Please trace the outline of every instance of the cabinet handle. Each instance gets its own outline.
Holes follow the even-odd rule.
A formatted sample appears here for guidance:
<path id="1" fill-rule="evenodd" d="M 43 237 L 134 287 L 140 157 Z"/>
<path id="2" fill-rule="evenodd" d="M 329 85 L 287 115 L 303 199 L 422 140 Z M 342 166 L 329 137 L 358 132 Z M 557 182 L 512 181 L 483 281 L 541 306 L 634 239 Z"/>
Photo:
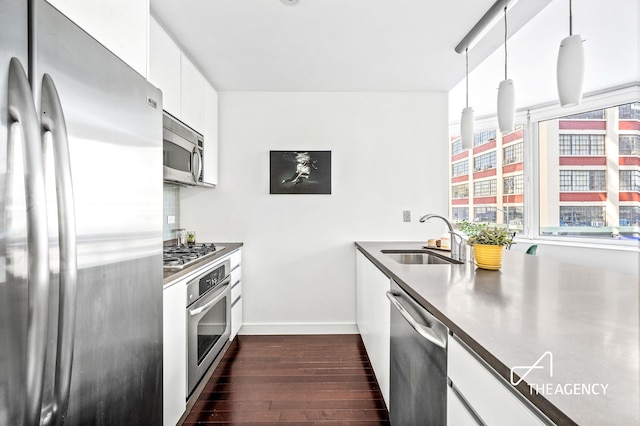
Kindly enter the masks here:
<path id="1" fill-rule="evenodd" d="M 399 301 L 396 294 L 391 291 L 387 291 L 386 295 L 392 304 L 415 331 L 427 340 L 441 348 L 446 349 L 446 336 L 442 337 L 431 328 L 418 323 Z"/>

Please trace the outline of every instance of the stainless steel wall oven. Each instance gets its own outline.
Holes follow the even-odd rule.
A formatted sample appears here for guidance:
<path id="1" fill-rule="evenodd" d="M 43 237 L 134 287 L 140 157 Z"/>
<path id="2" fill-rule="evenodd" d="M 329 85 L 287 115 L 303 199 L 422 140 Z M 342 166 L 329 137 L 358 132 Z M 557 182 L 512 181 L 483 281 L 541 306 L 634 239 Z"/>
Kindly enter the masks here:
<path id="1" fill-rule="evenodd" d="M 188 395 L 190 396 L 218 354 L 228 341 L 230 334 L 230 301 L 230 260 L 212 266 L 196 278 L 187 283 L 187 364 L 188 376 L 187 383 Z"/>

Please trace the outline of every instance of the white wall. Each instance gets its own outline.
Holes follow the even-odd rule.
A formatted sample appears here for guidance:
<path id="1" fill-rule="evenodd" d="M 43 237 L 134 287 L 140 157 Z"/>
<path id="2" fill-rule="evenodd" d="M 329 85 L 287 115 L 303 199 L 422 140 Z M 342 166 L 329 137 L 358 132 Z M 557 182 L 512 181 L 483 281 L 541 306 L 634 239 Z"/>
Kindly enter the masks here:
<path id="1" fill-rule="evenodd" d="M 419 216 L 428 212 L 447 214 L 448 164 L 447 93 L 269 93 L 220 93 L 220 184 L 215 190 L 194 188 L 181 190 L 181 226 L 196 230 L 199 241 L 243 241 L 243 267 L 244 333 L 331 332 L 355 332 L 355 240 L 422 240 L 442 234 L 441 224 L 421 224 L 417 222 Z M 269 195 L 269 150 L 332 150 L 332 195 Z M 412 223 L 402 223 L 402 210 L 412 210 Z"/>

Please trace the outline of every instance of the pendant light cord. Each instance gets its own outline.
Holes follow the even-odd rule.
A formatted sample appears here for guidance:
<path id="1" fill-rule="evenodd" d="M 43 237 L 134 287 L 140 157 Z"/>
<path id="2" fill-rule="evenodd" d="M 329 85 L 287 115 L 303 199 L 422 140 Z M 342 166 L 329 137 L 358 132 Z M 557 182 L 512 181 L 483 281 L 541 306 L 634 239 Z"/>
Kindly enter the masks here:
<path id="1" fill-rule="evenodd" d="M 573 1 L 569 0 L 569 35 L 571 36 L 573 35 L 572 28 L 572 2 Z"/>
<path id="2" fill-rule="evenodd" d="M 465 49 L 466 61 L 466 72 L 465 70 L 466 78 L 466 106 L 468 109 L 469 101 L 469 77 L 468 58 L 468 48 Z"/>
<path id="3" fill-rule="evenodd" d="M 505 57 L 505 80 L 507 80 L 507 7 L 505 4 L 504 11 L 504 29 L 505 27 L 504 35 L 505 43 L 504 41 Z"/>

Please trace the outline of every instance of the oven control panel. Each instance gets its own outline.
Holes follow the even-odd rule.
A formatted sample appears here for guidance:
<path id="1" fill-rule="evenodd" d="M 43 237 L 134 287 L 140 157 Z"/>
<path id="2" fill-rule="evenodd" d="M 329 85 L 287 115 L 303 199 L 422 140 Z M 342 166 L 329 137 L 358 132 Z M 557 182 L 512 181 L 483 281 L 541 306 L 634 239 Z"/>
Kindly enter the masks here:
<path id="1" fill-rule="evenodd" d="M 230 263 L 228 260 L 217 264 L 196 278 L 190 281 L 187 285 L 187 306 L 191 305 L 206 293 L 220 284 L 230 274 Z"/>

